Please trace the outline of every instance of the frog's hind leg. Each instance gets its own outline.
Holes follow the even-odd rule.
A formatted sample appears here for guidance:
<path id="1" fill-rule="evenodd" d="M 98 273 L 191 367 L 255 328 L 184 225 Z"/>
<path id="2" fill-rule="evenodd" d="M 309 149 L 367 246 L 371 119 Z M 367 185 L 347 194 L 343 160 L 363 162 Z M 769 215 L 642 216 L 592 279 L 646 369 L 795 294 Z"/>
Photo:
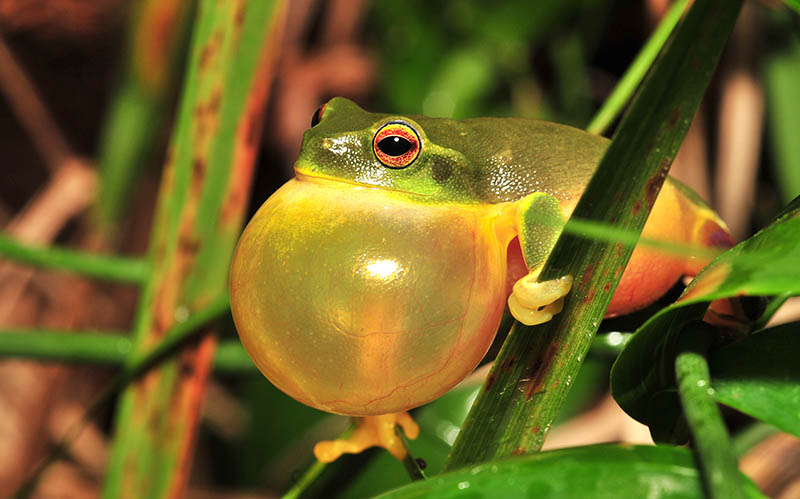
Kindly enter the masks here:
<path id="1" fill-rule="evenodd" d="M 519 201 L 516 216 L 516 223 L 520 245 L 529 273 L 515 283 L 508 301 L 509 310 L 516 319 L 526 325 L 540 324 L 548 321 L 563 308 L 563 298 L 571 289 L 573 277 L 569 275 L 542 282 L 537 281 L 544 263 L 552 250 L 564 224 L 564 220 L 560 205 L 554 197 L 545 193 L 534 193 Z"/>
<path id="2" fill-rule="evenodd" d="M 345 453 L 357 454 L 370 447 L 376 446 L 385 448 L 396 458 L 400 460 L 406 456 L 406 450 L 401 438 L 396 432 L 396 426 L 400 426 L 408 438 L 416 439 L 419 433 L 419 428 L 408 413 L 404 411 L 403 412 L 374 416 L 369 416 L 356 418 L 356 428 L 350 436 L 344 439 L 319 442 L 314 446 L 314 454 L 319 461 L 327 463 L 332 462 Z"/>

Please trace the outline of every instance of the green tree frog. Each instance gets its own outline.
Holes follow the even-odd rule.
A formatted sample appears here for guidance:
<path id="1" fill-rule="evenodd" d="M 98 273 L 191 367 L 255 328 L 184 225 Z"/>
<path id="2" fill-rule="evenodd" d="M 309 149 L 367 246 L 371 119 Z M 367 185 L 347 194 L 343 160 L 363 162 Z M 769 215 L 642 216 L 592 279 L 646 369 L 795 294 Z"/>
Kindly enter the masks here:
<path id="1" fill-rule="evenodd" d="M 357 452 L 371 445 L 382 445 L 399 458 L 405 454 L 393 431 L 397 422 L 413 437 L 418 428 L 405 411 L 437 398 L 469 374 L 488 351 L 506 306 L 517 319 L 528 325 L 544 322 L 558 312 L 571 284 L 572 276 L 540 283 L 536 278 L 564 223 L 578 201 L 609 141 L 565 125 L 518 118 L 482 118 L 461 120 L 369 113 L 344 98 L 334 98 L 316 112 L 295 165 L 295 176 L 266 201 L 244 230 L 233 259 L 230 281 L 231 308 L 241 340 L 256 365 L 271 382 L 298 401 L 327 412 L 360 417 L 361 425 L 349 440 L 319 443 L 314 451 L 320 460 L 331 461 L 343 452 Z M 669 241 L 725 247 L 731 243 L 725 224 L 687 188 L 667 178 L 644 229 L 644 235 Z M 614 296 L 607 315 L 624 314 L 652 303 L 685 274 L 694 274 L 707 262 L 697 258 L 675 257 L 637 246 Z"/>

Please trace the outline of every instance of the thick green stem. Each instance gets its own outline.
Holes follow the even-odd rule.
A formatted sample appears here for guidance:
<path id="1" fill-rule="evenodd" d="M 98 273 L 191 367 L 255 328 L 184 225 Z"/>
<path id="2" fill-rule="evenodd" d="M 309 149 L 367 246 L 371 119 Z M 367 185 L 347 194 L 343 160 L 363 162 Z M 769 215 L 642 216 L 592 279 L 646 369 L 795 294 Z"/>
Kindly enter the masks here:
<path id="1" fill-rule="evenodd" d="M 656 57 L 680 19 L 689 2 L 685 0 L 679 0 L 674 3 L 638 54 L 612 92 L 586 128 L 590 133 L 602 134 L 621 112 L 644 78 Z"/>
<path id="2" fill-rule="evenodd" d="M 229 310 L 229 301 L 226 294 L 215 299 L 204 308 L 190 316 L 181 322 L 176 323 L 166 334 L 164 340 L 149 352 L 145 353 L 140 352 L 131 354 L 126 359 L 126 371 L 134 378 L 152 366 L 175 354 L 181 347 L 194 340 L 203 333 L 202 327 Z"/>
<path id="3" fill-rule="evenodd" d="M 125 360 L 131 349 L 132 343 L 130 339 L 121 332 L 62 332 L 47 330 L 0 330 L 0 357 L 22 357 L 30 359 L 61 362 L 71 362 L 118 365 Z"/>
<path id="4" fill-rule="evenodd" d="M 79 363 L 118 366 L 124 363 L 132 348 L 132 340 L 121 331 L 63 332 L 47 330 L 0 329 L 0 358 L 16 357 L 44 361 L 50 361 L 62 363 Z M 213 367 L 215 371 L 231 373 L 258 373 L 257 369 L 238 340 L 229 340 L 220 342 L 215 356 Z"/>
<path id="5" fill-rule="evenodd" d="M 704 355 L 709 342 L 703 330 L 688 332 L 685 337 L 687 342 L 675 360 L 675 369 L 680 398 L 685 416 L 693 438 L 694 448 L 703 473 L 704 482 L 708 493 L 713 498 L 727 499 L 744 498 L 743 486 L 730 438 L 714 397 L 708 365 Z"/>
<path id="6" fill-rule="evenodd" d="M 283 499 L 298 499 L 308 487 L 310 487 L 326 468 L 327 464 L 316 460 L 311 465 L 292 488 L 284 494 Z"/>
<path id="7" fill-rule="evenodd" d="M 149 276 L 149 266 L 144 259 L 117 257 L 89 253 L 54 247 L 35 246 L 19 242 L 0 233 L 0 255 L 22 263 L 45 268 L 52 268 L 112 281 L 136 283 L 144 283 Z"/>

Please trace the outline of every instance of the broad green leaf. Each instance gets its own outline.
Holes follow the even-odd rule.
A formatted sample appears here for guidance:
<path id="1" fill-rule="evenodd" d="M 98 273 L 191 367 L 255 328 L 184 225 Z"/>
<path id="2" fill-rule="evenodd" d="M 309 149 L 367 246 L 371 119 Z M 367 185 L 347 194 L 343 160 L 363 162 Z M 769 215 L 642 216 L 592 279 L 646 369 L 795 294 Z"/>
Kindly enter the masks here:
<path id="1" fill-rule="evenodd" d="M 682 302 L 693 303 L 734 296 L 764 296 L 784 294 L 800 294 L 800 243 L 800 209 L 795 209 L 751 238 L 746 240 L 719 257 L 701 273 L 689 287 L 681 298 Z"/>
<path id="2" fill-rule="evenodd" d="M 715 398 L 720 402 L 767 423 L 800 437 L 800 372 L 798 361 L 800 354 L 800 321 L 765 330 L 712 353 L 709 359 Z"/>
<path id="3" fill-rule="evenodd" d="M 453 497 L 534 497 L 538 499 L 572 497 L 613 498 L 630 497 L 667 498 L 705 498 L 701 479 L 691 454 L 687 449 L 670 446 L 633 446 L 599 445 L 559 450 L 489 462 L 413 483 L 379 497 L 386 498 L 413 498 L 432 497 L 444 499 Z M 751 482 L 745 480 L 747 497 L 764 497 Z"/>
<path id="4" fill-rule="evenodd" d="M 749 295 L 761 295 L 800 294 L 800 228 L 800 208 L 795 207 L 796 199 L 785 214 L 764 230 L 721 255 L 698 275 L 678 302 L 664 309 L 643 325 L 625 347 L 612 368 L 611 381 L 612 393 L 619 404 L 629 415 L 650 426 L 656 438 L 664 438 L 675 429 L 663 425 L 670 420 L 674 423 L 678 413 L 677 400 L 670 390 L 675 387 L 673 366 L 678 333 L 688 323 L 701 320 L 709 302 L 716 299 Z"/>

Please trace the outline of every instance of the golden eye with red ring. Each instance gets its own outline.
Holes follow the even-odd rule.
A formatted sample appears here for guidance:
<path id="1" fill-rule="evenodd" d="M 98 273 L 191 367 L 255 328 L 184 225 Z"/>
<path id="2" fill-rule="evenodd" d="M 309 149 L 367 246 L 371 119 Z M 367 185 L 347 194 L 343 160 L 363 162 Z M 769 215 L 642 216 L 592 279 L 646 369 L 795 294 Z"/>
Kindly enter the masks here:
<path id="1" fill-rule="evenodd" d="M 378 130 L 373 140 L 373 147 L 374 153 L 378 160 L 384 165 L 390 168 L 404 168 L 412 164 L 419 155 L 421 147 L 420 137 L 414 128 L 403 122 L 390 122 Z"/>

